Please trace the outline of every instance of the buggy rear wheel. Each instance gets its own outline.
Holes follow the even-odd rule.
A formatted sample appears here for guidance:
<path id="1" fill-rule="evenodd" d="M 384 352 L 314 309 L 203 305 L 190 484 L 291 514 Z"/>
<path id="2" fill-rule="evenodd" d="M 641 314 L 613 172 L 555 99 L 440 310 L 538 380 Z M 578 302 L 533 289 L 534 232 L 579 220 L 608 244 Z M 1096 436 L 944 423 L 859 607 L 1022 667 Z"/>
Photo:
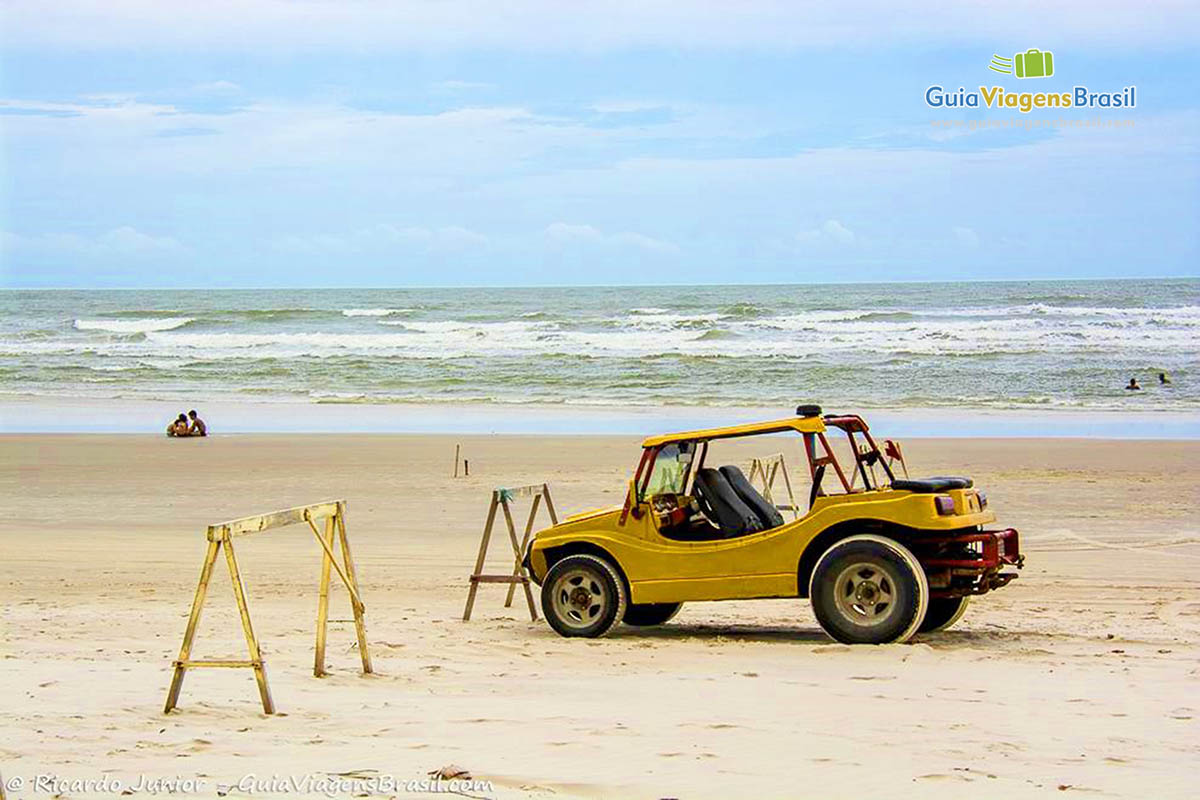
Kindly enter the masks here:
<path id="1" fill-rule="evenodd" d="M 598 556 L 579 554 L 564 557 L 553 565 L 543 581 L 541 594 L 543 614 L 552 628 L 562 636 L 595 638 L 607 634 L 625 615 L 627 602 L 624 581 L 610 562 Z"/>
<path id="2" fill-rule="evenodd" d="M 859 535 L 847 538 L 833 545 L 821 556 L 813 570 L 809 591 L 814 612 L 823 629 L 837 641 L 850 644 L 880 644 L 907 641 L 918 629 L 925 617 L 929 601 L 928 583 L 923 569 L 914 555 L 899 542 L 876 535 Z"/>
<path id="3" fill-rule="evenodd" d="M 956 623 L 963 615 L 968 605 L 969 595 L 956 598 L 934 598 L 930 599 L 925 617 L 918 630 L 921 633 L 935 632 L 947 629 Z"/>
<path id="4" fill-rule="evenodd" d="M 676 615 L 682 607 L 682 603 L 651 603 L 649 604 L 629 604 L 624 615 L 623 622 L 628 625 L 642 627 L 654 626 L 666 623 Z"/>

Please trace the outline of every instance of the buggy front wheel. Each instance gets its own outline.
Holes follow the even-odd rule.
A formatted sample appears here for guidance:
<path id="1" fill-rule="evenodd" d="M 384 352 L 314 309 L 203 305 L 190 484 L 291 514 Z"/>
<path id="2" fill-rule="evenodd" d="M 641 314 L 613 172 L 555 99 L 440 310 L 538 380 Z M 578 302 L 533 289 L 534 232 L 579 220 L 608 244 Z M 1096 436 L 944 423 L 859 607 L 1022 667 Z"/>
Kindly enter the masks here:
<path id="1" fill-rule="evenodd" d="M 928 582 L 923 569 L 914 555 L 898 541 L 875 535 L 856 535 L 836 543 L 823 554 L 815 565 L 810 582 L 809 595 L 815 615 L 824 630 L 837 641 L 850 644 L 879 644 L 906 642 L 918 629 L 925 617 L 929 601 Z"/>
<path id="2" fill-rule="evenodd" d="M 587 554 L 568 555 L 553 564 L 543 581 L 541 596 L 543 613 L 550 626 L 562 636 L 594 638 L 606 635 L 626 614 L 627 598 L 624 581 L 607 559 Z"/>

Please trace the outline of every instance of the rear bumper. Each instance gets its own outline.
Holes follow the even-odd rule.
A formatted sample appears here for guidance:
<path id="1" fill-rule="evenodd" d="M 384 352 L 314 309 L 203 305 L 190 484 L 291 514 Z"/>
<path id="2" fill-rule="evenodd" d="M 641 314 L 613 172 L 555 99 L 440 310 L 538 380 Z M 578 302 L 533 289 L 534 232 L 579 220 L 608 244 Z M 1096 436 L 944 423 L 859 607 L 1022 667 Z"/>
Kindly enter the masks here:
<path id="1" fill-rule="evenodd" d="M 931 596 L 944 598 L 986 593 L 1006 585 L 1018 576 L 1016 572 L 1003 570 L 1010 567 L 1020 570 L 1023 566 L 1024 557 L 1020 552 L 1019 534 L 1014 528 L 994 531 L 982 531 L 960 534 L 930 541 L 918 557 L 929 579 Z"/>

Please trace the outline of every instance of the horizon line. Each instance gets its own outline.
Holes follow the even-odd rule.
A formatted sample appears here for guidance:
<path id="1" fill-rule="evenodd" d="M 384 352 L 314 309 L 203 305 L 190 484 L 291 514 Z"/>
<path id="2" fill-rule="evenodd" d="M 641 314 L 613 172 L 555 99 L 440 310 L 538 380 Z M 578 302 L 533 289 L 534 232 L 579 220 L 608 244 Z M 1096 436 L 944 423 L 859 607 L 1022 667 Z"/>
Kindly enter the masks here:
<path id="1" fill-rule="evenodd" d="M 520 289 L 570 289 L 663 288 L 702 287 L 706 288 L 877 285 L 881 286 L 904 285 L 967 284 L 1006 284 L 1043 282 L 1080 283 L 1104 281 L 1177 281 L 1200 280 L 1200 275 L 1178 276 L 1128 276 L 1013 278 L 967 278 L 955 280 L 939 280 L 935 279 L 779 282 L 621 284 L 473 284 L 439 285 L 412 284 L 406 285 L 312 285 L 204 286 L 155 286 L 151 285 L 107 286 L 0 286 L 0 291 L 134 291 L 151 290 L 174 291 L 261 291 L 284 290 L 323 290 L 330 291 L 365 290 Z"/>

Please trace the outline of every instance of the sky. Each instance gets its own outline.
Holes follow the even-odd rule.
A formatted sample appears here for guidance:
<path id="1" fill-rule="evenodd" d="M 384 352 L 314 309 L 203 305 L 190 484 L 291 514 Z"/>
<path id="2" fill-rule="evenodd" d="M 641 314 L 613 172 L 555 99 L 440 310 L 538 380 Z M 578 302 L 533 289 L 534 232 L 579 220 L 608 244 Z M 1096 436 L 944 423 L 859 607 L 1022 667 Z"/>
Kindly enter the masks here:
<path id="1" fill-rule="evenodd" d="M 506 3 L 414 0 L 218 0 L 202 3 L 161 0 L 5 0 L 0 15 L 0 287 L 269 287 L 684 284 L 1195 276 L 1200 273 L 1200 5 L 1182 2 L 833 3 L 510 0 Z M 931 109 L 925 94 L 935 84 L 951 92 L 999 86 L 1007 92 L 1116 92 L 1136 86 L 1135 109 Z M 1033 48 L 1054 53 L 1054 76 L 1022 79 L 987 69 L 993 55 L 1009 57 Z"/>

